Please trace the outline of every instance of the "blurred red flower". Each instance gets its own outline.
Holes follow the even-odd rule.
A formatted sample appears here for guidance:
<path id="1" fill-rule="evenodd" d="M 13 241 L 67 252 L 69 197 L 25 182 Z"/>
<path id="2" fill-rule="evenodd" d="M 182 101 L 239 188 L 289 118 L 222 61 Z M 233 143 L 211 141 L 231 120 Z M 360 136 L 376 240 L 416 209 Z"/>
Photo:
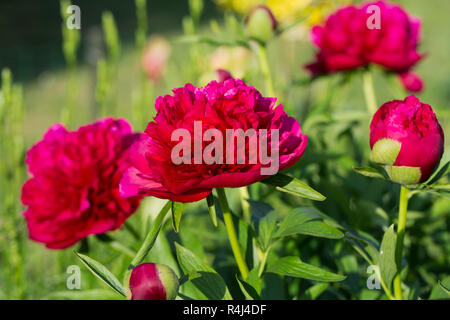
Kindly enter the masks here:
<path id="1" fill-rule="evenodd" d="M 399 74 L 403 84 L 409 91 L 420 91 L 423 85 L 419 77 L 409 70 L 423 57 L 417 50 L 420 38 L 420 20 L 410 16 L 398 4 L 390 4 L 384 1 L 365 2 L 360 8 L 352 5 L 340 9 L 328 17 L 323 26 L 315 26 L 311 33 L 313 44 L 318 47 L 319 51 L 316 56 L 316 61 L 305 66 L 313 76 L 352 69 L 365 66 L 371 63 L 379 65 L 392 72 Z M 370 26 L 369 21 L 374 12 L 369 9 L 374 7 L 379 8 L 379 29 L 375 26 Z"/>

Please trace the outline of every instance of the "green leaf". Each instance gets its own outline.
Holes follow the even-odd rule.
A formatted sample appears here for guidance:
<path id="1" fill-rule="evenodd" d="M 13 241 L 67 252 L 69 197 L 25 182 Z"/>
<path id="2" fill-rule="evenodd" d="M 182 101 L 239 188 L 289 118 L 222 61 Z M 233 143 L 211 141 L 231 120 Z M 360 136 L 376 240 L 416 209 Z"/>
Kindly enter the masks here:
<path id="1" fill-rule="evenodd" d="M 300 295 L 300 299 L 305 300 L 315 300 L 328 288 L 329 284 L 325 282 L 320 282 L 322 283 L 318 283 L 310 287 L 306 290 Z"/>
<path id="2" fill-rule="evenodd" d="M 392 281 L 395 276 L 397 272 L 397 267 L 395 259 L 396 235 L 394 229 L 394 225 L 391 225 L 386 231 L 383 237 L 380 248 L 379 259 L 380 274 L 386 285 L 390 290 Z"/>
<path id="3" fill-rule="evenodd" d="M 333 239 L 340 239 L 345 235 L 338 229 L 318 220 L 320 217 L 314 208 L 305 207 L 301 207 L 290 211 L 282 221 L 274 237 L 280 238 L 296 234 L 302 234 Z"/>
<path id="4" fill-rule="evenodd" d="M 435 184 L 430 187 L 433 189 L 435 189 L 439 191 L 446 191 L 450 192 L 450 183 L 446 183 L 448 184 Z"/>
<path id="5" fill-rule="evenodd" d="M 431 300 L 441 300 L 445 299 L 446 300 L 450 299 L 450 276 L 447 276 L 440 280 L 434 285 L 430 295 L 428 299 Z"/>
<path id="6" fill-rule="evenodd" d="M 172 223 L 174 231 L 178 233 L 181 219 L 183 212 L 184 204 L 180 202 L 176 202 L 172 201 Z"/>
<path id="7" fill-rule="evenodd" d="M 450 289 L 446 287 L 439 281 L 438 284 L 441 289 L 450 297 Z"/>
<path id="8" fill-rule="evenodd" d="M 75 252 L 77 256 L 90 271 L 96 276 L 103 281 L 110 287 L 121 295 L 126 296 L 126 293 L 125 289 L 119 281 L 105 266 L 91 258 L 85 255 Z"/>
<path id="9" fill-rule="evenodd" d="M 45 296 L 43 299 L 56 300 L 119 300 L 124 298 L 115 292 L 107 289 L 91 289 L 89 290 L 66 290 L 53 292 Z"/>
<path id="10" fill-rule="evenodd" d="M 327 198 L 306 184 L 295 178 L 279 173 L 277 174 L 261 181 L 263 183 L 276 187 L 277 190 L 295 195 L 301 197 L 309 199 L 318 201 L 322 201 Z"/>
<path id="11" fill-rule="evenodd" d="M 195 287 L 203 293 L 204 299 L 217 300 L 231 300 L 232 298 L 224 281 L 220 275 L 215 270 L 205 263 L 203 262 L 190 251 L 177 243 L 175 243 L 178 261 L 182 269 L 185 274 L 191 274 L 193 273 L 201 275 L 189 281 L 193 283 Z"/>
<path id="12" fill-rule="evenodd" d="M 376 168 L 368 166 L 365 166 L 361 167 L 353 167 L 353 170 L 358 173 L 365 176 L 373 178 L 377 178 L 386 180 L 387 178 L 386 173 Z"/>
<path id="13" fill-rule="evenodd" d="M 211 193 L 207 196 L 206 201 L 207 199 L 207 204 L 210 215 L 214 226 L 217 227 L 218 225 L 217 218 L 217 214 L 215 206 L 214 197 L 212 193 Z"/>
<path id="14" fill-rule="evenodd" d="M 341 231 L 323 222 L 319 221 L 311 221 L 304 224 L 295 226 L 295 231 L 291 234 L 301 234 L 313 236 L 318 237 L 333 239 L 340 239 L 345 235 Z"/>
<path id="15" fill-rule="evenodd" d="M 347 278 L 345 276 L 341 275 L 330 272 L 316 266 L 312 265 L 302 262 L 300 258 L 292 256 L 287 256 L 279 259 L 273 263 L 268 266 L 267 272 L 271 273 L 275 273 L 280 275 L 301 278 L 312 280 L 327 282 L 332 282 L 341 281 Z"/>
<path id="16" fill-rule="evenodd" d="M 438 167 L 431 176 L 431 177 L 424 183 L 428 185 L 432 185 L 435 183 L 445 175 L 447 174 L 450 166 L 450 153 L 447 149 L 447 151 L 445 151 L 442 157 Z"/>
<path id="17" fill-rule="evenodd" d="M 272 211 L 263 218 L 260 220 L 258 228 L 258 240 L 261 246 L 261 249 L 264 251 L 268 248 L 272 239 L 276 225 L 276 212 Z"/>

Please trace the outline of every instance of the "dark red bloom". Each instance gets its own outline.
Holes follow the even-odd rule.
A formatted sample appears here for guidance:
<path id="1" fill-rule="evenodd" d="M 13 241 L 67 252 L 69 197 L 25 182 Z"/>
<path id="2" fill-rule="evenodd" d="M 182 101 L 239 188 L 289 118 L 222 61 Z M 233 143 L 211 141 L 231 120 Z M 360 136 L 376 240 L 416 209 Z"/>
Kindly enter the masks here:
<path id="1" fill-rule="evenodd" d="M 172 269 L 165 265 L 161 264 L 147 263 L 143 263 L 134 268 L 131 274 L 129 283 L 130 295 L 130 300 L 172 300 L 176 298 L 178 291 L 179 283 L 176 275 Z"/>
<path id="2" fill-rule="evenodd" d="M 393 100 L 382 105 L 374 115 L 370 127 L 370 146 L 372 150 L 372 157 L 374 161 L 390 167 L 388 171 L 395 174 L 398 167 L 404 167 L 417 168 L 417 180 L 413 183 L 424 182 L 429 178 L 438 164 L 442 156 L 444 149 L 444 133 L 430 105 L 422 103 L 414 96 L 409 96 L 404 101 L 398 100 Z M 414 173 L 410 169 L 409 174 Z"/>
<path id="3" fill-rule="evenodd" d="M 203 88 L 198 88 L 188 84 L 182 88 L 174 89 L 174 94 L 158 98 L 156 102 L 157 115 L 153 121 L 149 123 L 143 137 L 131 147 L 130 155 L 133 166 L 125 172 L 120 184 L 120 191 L 123 196 L 153 196 L 180 202 L 192 202 L 200 200 L 208 196 L 215 187 L 241 187 L 262 180 L 275 173 L 262 173 L 269 167 L 276 163 L 279 170 L 284 170 L 298 161 L 303 154 L 307 144 L 307 137 L 302 133 L 299 123 L 284 112 L 282 105 L 276 106 L 276 99 L 264 97 L 254 88 L 237 79 L 229 79 L 222 82 L 213 81 Z M 203 161 L 196 163 L 195 156 L 187 155 L 187 161 L 177 163 L 173 161 L 173 150 L 180 143 L 178 139 L 172 140 L 173 133 L 179 130 L 185 131 L 193 139 L 202 138 L 203 132 L 214 129 L 224 138 L 220 144 L 226 152 L 215 152 L 222 162 L 207 163 Z M 272 155 L 277 154 L 272 161 L 266 163 L 258 156 L 259 161 L 249 162 L 251 150 L 256 150 L 257 143 L 250 143 L 250 137 L 242 143 L 231 144 L 225 140 L 227 130 L 247 132 L 253 130 L 255 139 L 261 141 L 261 130 L 276 132 L 276 138 L 271 134 L 266 143 L 272 145 Z M 248 156 L 242 164 L 236 161 L 237 148 Z M 209 144 L 199 141 L 200 157 L 205 154 Z M 230 162 L 223 160 L 230 150 L 234 157 Z M 195 129 L 198 124 L 200 132 Z M 188 144 L 191 150 L 191 139 Z"/>
<path id="4" fill-rule="evenodd" d="M 350 70 L 367 65 L 371 63 L 379 65 L 391 72 L 398 73 L 404 85 L 409 91 L 418 91 L 422 89 L 423 84 L 417 76 L 409 71 L 423 57 L 417 50 L 420 38 L 420 20 L 411 16 L 397 4 L 390 4 L 384 1 L 365 2 L 361 7 L 349 6 L 343 8 L 330 15 L 323 26 L 315 26 L 311 33 L 313 44 L 317 46 L 319 50 L 316 56 L 316 61 L 306 66 L 313 76 L 340 71 Z M 379 7 L 379 28 L 371 26 L 369 22 L 374 12 L 368 9 L 372 7 Z"/>
<path id="5" fill-rule="evenodd" d="M 24 205 L 28 207 L 24 214 L 29 231 L 29 238 L 45 244 L 48 248 L 57 249 L 65 248 L 92 234 L 98 234 L 119 228 L 124 222 L 137 208 L 140 201 L 140 197 L 122 198 L 119 194 L 118 184 L 123 173 L 129 166 L 128 151 L 131 143 L 138 138 L 138 134 L 133 134 L 130 125 L 124 120 L 116 120 L 109 118 L 79 128 L 77 131 L 68 131 L 60 124 L 53 125 L 46 133 L 43 139 L 35 145 L 27 152 L 26 163 L 32 176 L 23 186 L 21 199 Z"/>

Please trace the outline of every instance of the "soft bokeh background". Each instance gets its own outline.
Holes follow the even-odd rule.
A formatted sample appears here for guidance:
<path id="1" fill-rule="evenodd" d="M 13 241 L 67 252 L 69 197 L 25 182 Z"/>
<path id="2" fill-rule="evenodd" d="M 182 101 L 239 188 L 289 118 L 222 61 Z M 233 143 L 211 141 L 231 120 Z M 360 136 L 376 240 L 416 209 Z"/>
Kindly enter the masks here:
<path id="1" fill-rule="evenodd" d="M 120 36 L 121 48 L 116 75 L 109 80 L 113 88 L 109 100 L 116 115 L 129 119 L 137 130 L 143 130 L 145 123 L 151 120 L 154 112 L 152 103 L 157 96 L 170 93 L 172 88 L 191 82 L 195 85 L 201 85 L 215 78 L 215 68 L 228 68 L 235 76 L 244 76 L 248 83 L 258 88 L 264 88 L 264 83 L 259 73 L 256 58 L 246 49 L 217 48 L 207 44 L 195 45 L 197 59 L 192 58 L 192 44 L 181 40 L 183 33 L 183 17 L 189 15 L 188 2 L 181 0 L 148 0 L 148 37 L 156 35 L 169 41 L 171 55 L 164 75 L 160 82 L 152 84 L 148 107 L 139 120 L 132 111 L 140 81 L 141 65 L 141 53 L 135 46 L 136 17 L 134 1 L 112 0 L 72 1 L 81 8 L 81 46 L 79 50 L 76 86 L 76 110 L 70 124 L 73 129 L 98 117 L 100 108 L 96 100 L 97 61 L 106 55 L 101 23 L 102 12 L 108 10 L 114 14 Z M 60 120 L 61 109 L 67 100 L 68 80 L 62 48 L 61 23 L 59 1 L 45 1 L 5 0 L 0 2 L 0 69 L 10 68 L 16 81 L 24 85 L 25 129 L 25 143 L 26 149 L 40 139 L 47 128 Z M 342 111 L 341 116 L 358 116 L 358 111 L 365 112 L 365 107 L 360 75 L 356 74 L 343 84 L 337 76 L 318 80 L 309 86 L 300 84 L 309 76 L 301 66 L 312 60 L 314 51 L 308 36 L 310 25 L 305 23 L 269 43 L 268 53 L 278 99 L 291 115 L 295 115 L 302 125 L 307 113 L 318 105 L 327 103 L 326 112 Z M 66 268 L 72 264 L 79 264 L 73 254 L 77 247 L 62 251 L 51 251 L 26 239 L 26 226 L 18 211 L 15 227 L 20 239 L 19 261 L 6 257 L 6 251 L 0 252 L 0 298 L 65 298 L 70 295 L 66 289 Z M 432 105 L 449 140 L 450 124 L 450 29 L 448 25 L 449 0 L 403 0 L 398 2 L 412 14 L 422 18 L 423 39 L 419 50 L 427 55 L 415 69 L 425 82 L 425 90 L 418 95 L 422 101 Z M 161 238 L 148 260 L 161 261 L 177 268 L 167 239 L 182 239 L 184 245 L 203 257 L 209 257 L 218 271 L 225 270 L 233 264 L 225 254 L 229 250 L 222 224 L 217 232 L 211 226 L 205 205 L 201 204 L 188 207 L 192 213 L 183 216 L 183 230 L 178 236 L 169 231 Z M 365 284 L 367 266 L 349 253 L 344 255 L 338 270 L 353 270 L 355 276 L 347 284 L 349 289 L 330 288 L 325 298 L 376 298 L 376 293 L 361 289 Z M 431 288 L 432 282 L 449 274 L 448 228 L 443 221 L 447 233 L 441 241 L 444 247 L 435 246 L 427 256 L 417 252 L 419 262 L 431 256 L 439 260 L 432 270 L 420 271 L 421 281 Z M 388 79 L 381 70 L 374 70 L 376 94 L 379 106 L 382 102 L 406 96 L 403 90 L 395 78 Z M 89 244 L 95 258 L 119 273 L 129 261 L 129 257 L 119 257 L 117 252 L 93 238 Z M 70 296 L 84 298 L 118 298 L 114 293 L 108 291 L 83 268 L 82 291 Z M 199 30 L 200 34 L 210 34 L 210 20 L 215 19 L 222 25 L 224 8 L 210 0 L 206 0 Z M 142 235 L 145 223 L 162 203 L 151 198 L 131 221 Z M 316 256 L 310 255 L 311 261 L 333 264 L 327 261 L 328 250 L 338 250 L 314 241 L 308 242 L 306 252 L 321 252 Z M 351 165 L 364 163 L 368 156 L 366 151 L 363 155 L 347 155 L 334 170 L 341 172 L 351 171 Z M 339 205 L 330 200 L 321 207 L 327 213 L 342 220 L 351 219 L 338 209 Z M 355 128 L 358 145 L 368 150 L 368 138 L 367 125 Z M 358 210 L 346 214 L 358 216 L 356 225 L 369 233 L 370 227 L 364 227 L 365 214 Z M 450 207 L 448 199 L 438 205 L 442 217 L 448 217 Z M 269 198 L 270 203 L 283 213 L 282 199 Z M 6 234 L 0 234 L 5 249 L 12 240 Z M 126 232 L 119 231 L 121 239 L 126 243 L 132 240 Z M 304 167 L 313 162 L 314 154 L 305 157 Z M 22 264 L 24 270 L 13 269 L 14 263 Z M 324 93 L 334 88 L 334 95 L 329 97 Z M 337 184 L 333 187 L 338 194 L 341 185 Z M 274 295 L 268 292 L 267 298 L 281 298 Z M 428 202 L 428 208 L 433 207 L 434 199 Z M 6 158 L 8 154 L 0 154 L 0 161 Z M 381 239 L 381 231 L 373 237 Z M 0 215 L 0 224 L 6 219 Z"/>

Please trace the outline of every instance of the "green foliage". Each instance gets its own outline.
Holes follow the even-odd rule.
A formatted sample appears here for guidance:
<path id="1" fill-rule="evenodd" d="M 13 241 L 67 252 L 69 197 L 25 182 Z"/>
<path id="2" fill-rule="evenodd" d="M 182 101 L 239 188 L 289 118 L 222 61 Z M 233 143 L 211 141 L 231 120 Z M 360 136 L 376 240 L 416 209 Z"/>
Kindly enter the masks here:
<path id="1" fill-rule="evenodd" d="M 125 297 L 126 293 L 125 289 L 119 281 L 105 266 L 91 258 L 87 256 L 80 253 L 75 253 L 76 255 L 87 268 L 96 276 L 114 290 Z"/>
<path id="2" fill-rule="evenodd" d="M 395 259 L 396 240 L 396 236 L 394 230 L 394 225 L 391 225 L 386 231 L 383 237 L 381 244 L 379 256 L 379 264 L 381 276 L 386 285 L 390 290 L 392 282 L 394 277 L 397 272 L 397 267 Z"/>

